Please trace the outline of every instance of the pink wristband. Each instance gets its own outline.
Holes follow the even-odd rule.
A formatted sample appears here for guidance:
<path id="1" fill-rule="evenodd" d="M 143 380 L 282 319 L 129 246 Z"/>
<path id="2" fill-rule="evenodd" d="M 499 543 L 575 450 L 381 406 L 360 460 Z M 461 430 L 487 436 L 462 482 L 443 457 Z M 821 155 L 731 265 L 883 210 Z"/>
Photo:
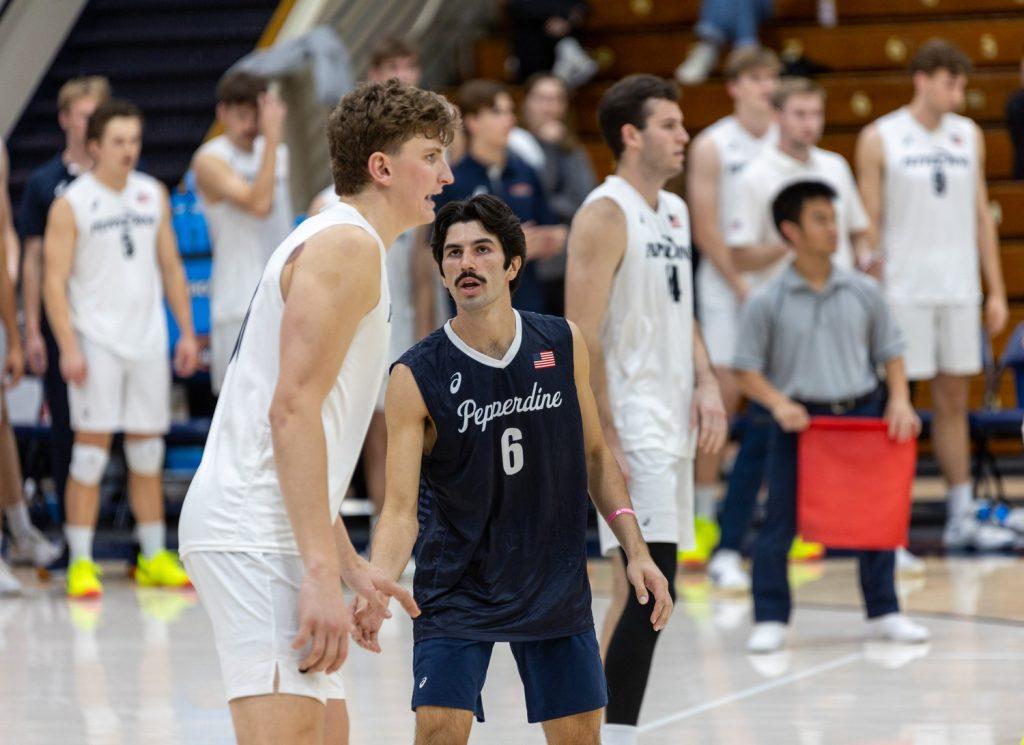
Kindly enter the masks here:
<path id="1" fill-rule="evenodd" d="M 636 516 L 636 512 L 632 509 L 628 508 L 621 508 L 616 510 L 606 517 L 606 521 L 609 525 L 618 517 L 624 514 L 628 514 Z"/>

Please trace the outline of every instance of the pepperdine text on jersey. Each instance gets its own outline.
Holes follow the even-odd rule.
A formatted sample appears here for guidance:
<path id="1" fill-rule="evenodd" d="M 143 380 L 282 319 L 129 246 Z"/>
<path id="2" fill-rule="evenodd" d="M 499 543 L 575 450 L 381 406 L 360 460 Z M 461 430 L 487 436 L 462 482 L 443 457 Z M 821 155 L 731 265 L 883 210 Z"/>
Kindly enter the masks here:
<path id="1" fill-rule="evenodd" d="M 502 401 L 495 401 L 481 407 L 472 399 L 466 399 L 458 407 L 457 411 L 464 421 L 458 432 L 463 434 L 468 428 L 470 421 L 481 428 L 481 432 L 485 431 L 488 423 L 493 420 L 510 414 L 535 411 L 553 408 L 559 408 L 562 404 L 562 396 L 560 390 L 553 393 L 544 393 L 538 383 L 534 382 L 532 392 L 526 397 L 514 396 Z"/>

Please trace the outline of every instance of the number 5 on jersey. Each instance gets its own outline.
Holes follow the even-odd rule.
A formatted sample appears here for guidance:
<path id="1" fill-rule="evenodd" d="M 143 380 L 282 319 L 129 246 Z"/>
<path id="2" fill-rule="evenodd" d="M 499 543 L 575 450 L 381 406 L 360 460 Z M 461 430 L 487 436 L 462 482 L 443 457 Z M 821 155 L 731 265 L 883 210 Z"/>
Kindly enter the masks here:
<path id="1" fill-rule="evenodd" d="M 517 428 L 507 428 L 502 434 L 501 438 L 502 458 L 503 466 L 504 470 L 507 475 L 513 475 L 522 470 L 524 463 L 524 453 L 522 445 L 520 443 L 523 438 L 521 430 Z"/>

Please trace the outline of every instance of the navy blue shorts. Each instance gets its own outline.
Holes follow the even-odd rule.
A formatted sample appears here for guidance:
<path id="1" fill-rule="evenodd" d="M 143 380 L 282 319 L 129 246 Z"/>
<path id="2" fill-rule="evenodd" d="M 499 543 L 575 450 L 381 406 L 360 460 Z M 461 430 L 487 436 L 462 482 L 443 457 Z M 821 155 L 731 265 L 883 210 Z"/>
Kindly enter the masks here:
<path id="1" fill-rule="evenodd" d="M 509 643 L 524 685 L 528 722 L 535 723 L 600 709 L 608 703 L 607 686 L 595 632 L 591 630 L 580 634 L 548 640 Z M 415 643 L 413 664 L 414 682 L 412 705 L 414 711 L 420 706 L 434 706 L 472 711 L 480 722 L 485 721 L 481 693 L 484 684 L 494 642 L 444 638 L 432 638 Z"/>

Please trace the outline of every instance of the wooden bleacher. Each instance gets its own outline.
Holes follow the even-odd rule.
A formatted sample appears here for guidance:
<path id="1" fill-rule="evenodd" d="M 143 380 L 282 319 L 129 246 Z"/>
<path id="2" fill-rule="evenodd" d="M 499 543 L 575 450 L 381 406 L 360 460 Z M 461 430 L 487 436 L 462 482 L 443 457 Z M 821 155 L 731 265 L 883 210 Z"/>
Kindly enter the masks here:
<path id="1" fill-rule="evenodd" d="M 817 78 L 827 90 L 827 130 L 822 146 L 851 158 L 857 133 L 865 124 L 909 101 L 912 89 L 905 67 L 918 45 L 937 35 L 958 44 L 972 59 L 977 69 L 969 81 L 965 113 L 975 119 L 984 130 L 987 151 L 986 174 L 990 184 L 990 198 L 999 226 L 1004 269 L 1011 303 L 1011 318 L 1006 332 L 993 341 L 997 358 L 1014 326 L 1024 320 L 1024 183 L 1011 182 L 1012 150 L 1004 119 L 1005 101 L 1021 84 L 1020 62 L 1024 49 L 1024 0 L 842 0 L 839 4 L 839 26 L 825 29 L 816 24 L 816 0 L 775 0 L 775 19 L 762 29 L 762 41 L 785 55 L 804 55 L 831 70 Z M 574 121 L 601 177 L 612 169 L 611 156 L 601 142 L 594 118 L 598 101 L 611 82 L 627 74 L 641 71 L 670 76 L 693 42 L 692 27 L 698 16 L 700 0 L 595 0 L 583 43 L 602 65 L 598 78 L 575 95 Z M 732 109 L 720 78 L 713 78 L 706 84 L 684 88 L 682 102 L 687 127 L 692 136 Z M 475 45 L 476 75 L 503 79 L 508 46 L 507 36 L 498 32 Z M 1006 375 L 999 390 L 1002 405 L 1012 407 L 1016 401 L 1011 378 Z M 979 375 L 971 387 L 971 408 L 981 407 L 985 381 Z M 916 404 L 928 409 L 930 402 L 926 385 L 917 392 Z"/>

